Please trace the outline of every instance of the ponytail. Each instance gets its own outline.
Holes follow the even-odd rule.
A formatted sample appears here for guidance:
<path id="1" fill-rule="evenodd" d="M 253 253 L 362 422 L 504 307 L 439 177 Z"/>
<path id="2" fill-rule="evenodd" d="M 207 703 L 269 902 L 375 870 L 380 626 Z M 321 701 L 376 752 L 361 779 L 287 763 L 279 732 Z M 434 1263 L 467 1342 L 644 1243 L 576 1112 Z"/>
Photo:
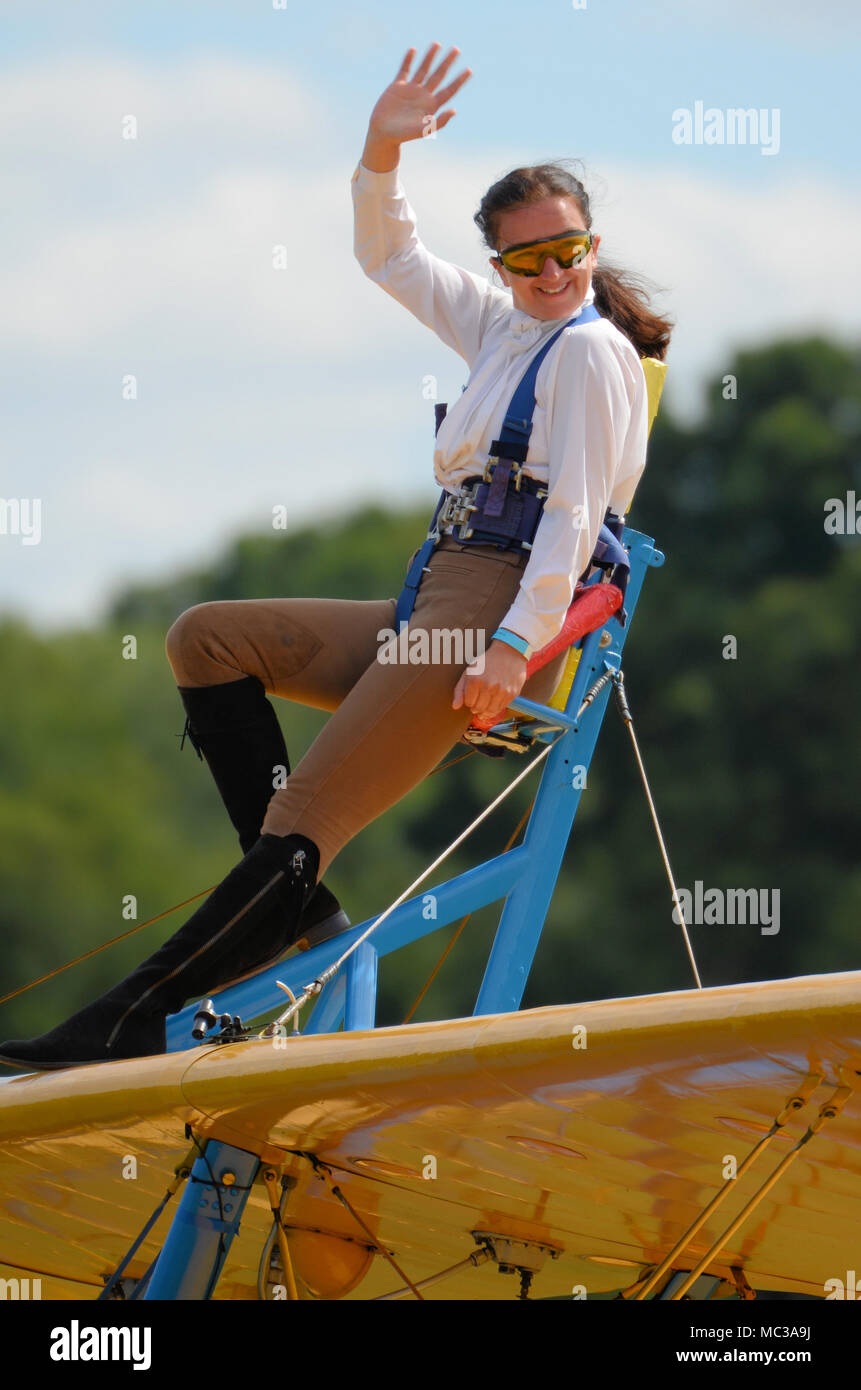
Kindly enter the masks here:
<path id="1" fill-rule="evenodd" d="M 657 314 L 651 308 L 646 284 L 643 277 L 603 263 L 595 268 L 592 278 L 597 312 L 612 322 L 631 342 L 640 356 L 664 360 L 674 325 L 672 320 Z M 585 228 L 590 229 L 592 222 L 589 197 L 582 182 L 566 169 L 561 161 L 515 169 L 492 185 L 483 198 L 474 219 L 482 234 L 486 247 L 496 255 L 498 250 L 498 219 L 502 214 L 539 201 L 549 196 L 565 196 L 574 198 L 580 206 Z"/>

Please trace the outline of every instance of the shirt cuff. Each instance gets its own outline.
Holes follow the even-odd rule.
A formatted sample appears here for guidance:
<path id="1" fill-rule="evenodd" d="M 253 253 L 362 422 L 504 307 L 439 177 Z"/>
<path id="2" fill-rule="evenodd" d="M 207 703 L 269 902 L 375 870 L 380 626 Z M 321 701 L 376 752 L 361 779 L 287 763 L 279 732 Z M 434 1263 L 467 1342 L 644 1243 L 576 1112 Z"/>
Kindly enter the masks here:
<path id="1" fill-rule="evenodd" d="M 366 168 L 360 160 L 357 165 L 351 178 L 351 183 L 356 183 L 359 187 L 374 191 L 393 194 L 398 190 L 400 166 L 388 171 L 373 171 Z"/>
<path id="2" fill-rule="evenodd" d="M 500 622 L 499 627 L 515 632 L 523 637 L 528 643 L 533 653 L 538 651 L 557 634 L 549 629 L 549 625 L 541 617 L 530 612 L 524 603 L 517 599 Z M 562 626 L 560 621 L 556 631 Z"/>

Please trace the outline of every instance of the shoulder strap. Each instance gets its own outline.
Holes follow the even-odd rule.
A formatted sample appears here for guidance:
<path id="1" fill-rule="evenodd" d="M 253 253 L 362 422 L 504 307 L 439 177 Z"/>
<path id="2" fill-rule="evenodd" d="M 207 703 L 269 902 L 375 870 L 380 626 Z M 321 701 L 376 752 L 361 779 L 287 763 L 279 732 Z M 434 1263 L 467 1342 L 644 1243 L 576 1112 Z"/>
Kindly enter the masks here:
<path id="1" fill-rule="evenodd" d="M 498 440 L 492 441 L 491 456 L 503 456 L 519 463 L 525 462 L 535 405 L 535 387 L 538 371 L 546 355 L 564 330 L 569 327 L 575 328 L 602 318 L 591 303 L 585 307 L 579 315 L 563 324 L 556 332 L 551 335 L 529 364 L 512 397 Z M 497 453 L 497 445 L 505 447 L 505 454 Z"/>
<path id="2" fill-rule="evenodd" d="M 562 324 L 558 330 L 549 337 L 527 367 L 513 395 L 498 439 L 492 440 L 489 457 L 497 460 L 484 511 L 489 516 L 501 515 L 513 464 L 523 464 L 527 456 L 535 406 L 535 386 L 539 368 L 550 349 L 565 329 L 598 320 L 601 316 L 591 303 L 574 318 Z"/>

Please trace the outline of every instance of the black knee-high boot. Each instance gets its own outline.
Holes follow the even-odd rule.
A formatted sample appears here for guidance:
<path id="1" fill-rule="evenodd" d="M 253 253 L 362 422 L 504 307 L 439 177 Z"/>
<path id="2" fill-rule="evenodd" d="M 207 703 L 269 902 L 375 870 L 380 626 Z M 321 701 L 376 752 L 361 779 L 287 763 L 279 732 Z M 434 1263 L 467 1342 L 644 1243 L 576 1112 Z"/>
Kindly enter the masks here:
<path id="1" fill-rule="evenodd" d="M 0 1044 L 0 1060 L 8 1064 L 37 1069 L 56 1069 L 93 1062 L 131 1058 L 166 1052 L 165 1016 L 181 1009 L 187 1000 L 214 992 L 242 972 L 261 968 L 279 956 L 299 931 L 303 911 L 314 889 L 320 854 L 312 841 L 298 834 L 281 837 L 266 834 L 261 838 L 178 932 L 115 987 L 57 1027 L 33 1040 L 11 1040 Z"/>
<path id="2" fill-rule="evenodd" d="M 283 767 L 286 776 L 290 771 L 288 755 L 278 719 L 259 678 L 250 675 L 238 681 L 204 687 L 177 687 L 187 716 L 185 732 L 199 756 L 208 765 L 244 852 L 248 852 L 256 841 L 272 794 L 275 769 Z M 303 913 L 302 934 L 312 945 L 350 928 L 350 920 L 331 891 L 320 882 Z"/>

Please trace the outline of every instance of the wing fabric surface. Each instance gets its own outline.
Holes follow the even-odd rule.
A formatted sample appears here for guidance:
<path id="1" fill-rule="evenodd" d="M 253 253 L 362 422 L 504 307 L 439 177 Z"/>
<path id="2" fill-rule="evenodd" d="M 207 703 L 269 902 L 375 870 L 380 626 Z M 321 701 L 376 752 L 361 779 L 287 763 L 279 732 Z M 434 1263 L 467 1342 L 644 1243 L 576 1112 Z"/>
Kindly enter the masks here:
<path id="1" fill-rule="evenodd" d="M 42 1278 L 42 1299 L 94 1298 L 156 1206 L 188 1146 L 183 1127 L 254 1152 L 297 1179 L 285 1212 L 298 1275 L 320 1297 L 372 1298 L 396 1288 L 397 1278 L 381 1257 L 366 1258 L 368 1239 L 313 1171 L 307 1153 L 321 1160 L 368 1226 L 416 1282 L 464 1259 L 476 1248 L 471 1232 L 481 1229 L 548 1245 L 561 1253 L 536 1275 L 532 1297 L 569 1296 L 576 1285 L 592 1294 L 627 1286 L 664 1255 L 722 1185 L 727 1155 L 741 1161 L 807 1079 L 808 1101 L 692 1243 L 692 1254 L 702 1255 L 841 1084 L 853 1089 L 841 1113 L 814 1138 L 720 1255 L 714 1272 L 741 1266 L 752 1288 L 823 1294 L 824 1281 L 856 1265 L 861 1202 L 861 971 L 641 997 L 375 1030 L 202 1047 L 161 1057 L 10 1078 L 0 1086 L 0 1277 Z M 264 1187 L 253 1191 L 215 1297 L 255 1298 L 258 1260 L 271 1220 Z M 487 1263 L 428 1289 L 428 1299 L 514 1298 L 515 1282 Z M 128 1269 L 139 1278 L 159 1250 L 177 1205 L 174 1199 Z"/>

